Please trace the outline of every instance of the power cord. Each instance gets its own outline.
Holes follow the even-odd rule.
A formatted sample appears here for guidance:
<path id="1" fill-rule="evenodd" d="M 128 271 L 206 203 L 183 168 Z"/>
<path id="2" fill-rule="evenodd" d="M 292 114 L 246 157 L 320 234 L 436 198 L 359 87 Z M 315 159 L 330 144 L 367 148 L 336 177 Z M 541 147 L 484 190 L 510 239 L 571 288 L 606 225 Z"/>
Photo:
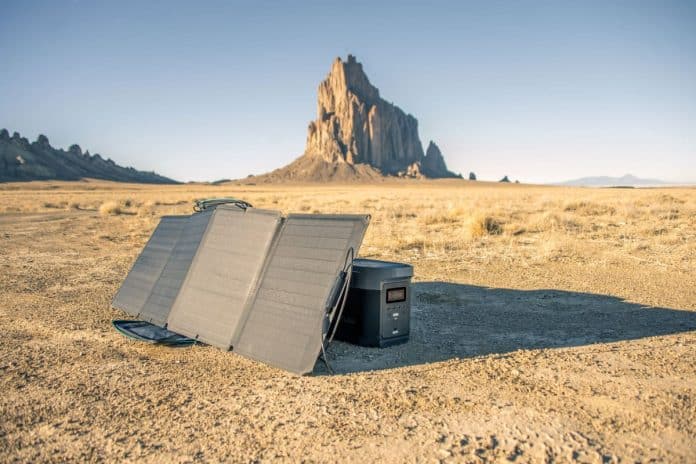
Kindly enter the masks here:
<path id="1" fill-rule="evenodd" d="M 351 281 L 354 256 L 354 248 L 350 247 L 346 255 L 342 274 L 345 275 L 343 285 L 336 301 L 328 315 L 329 320 L 334 320 L 333 324 L 333 328 L 329 327 L 326 334 L 322 334 L 321 353 L 322 351 L 322 360 L 326 366 L 329 373 L 333 375 L 335 373 L 331 366 L 325 351 L 333 340 L 338 328 L 343 312 L 346 303 Z M 338 311 L 335 320 L 332 316 Z"/>

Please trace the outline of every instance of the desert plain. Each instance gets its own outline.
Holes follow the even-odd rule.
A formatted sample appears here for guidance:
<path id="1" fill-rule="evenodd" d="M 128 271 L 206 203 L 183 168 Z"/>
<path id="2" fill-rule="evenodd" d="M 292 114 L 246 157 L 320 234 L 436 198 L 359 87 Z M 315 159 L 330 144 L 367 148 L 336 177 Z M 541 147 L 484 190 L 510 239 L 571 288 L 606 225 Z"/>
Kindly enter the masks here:
<path id="1" fill-rule="evenodd" d="M 696 188 L 590 189 L 458 181 L 402 181 L 345 185 L 247 185 L 243 184 L 152 186 L 92 181 L 0 183 L 0 462 L 81 461 L 208 462 L 304 461 L 311 462 L 696 462 Z M 335 341 L 329 350 L 334 376 L 319 362 L 313 375 L 301 377 L 203 345 L 175 349 L 148 345 L 126 339 L 113 330 L 109 321 L 127 316 L 110 307 L 111 300 L 162 214 L 189 214 L 194 198 L 236 196 L 257 206 L 289 212 L 368 213 L 373 217 L 359 256 L 406 262 L 415 266 L 410 343 L 386 349 L 362 348 Z"/>

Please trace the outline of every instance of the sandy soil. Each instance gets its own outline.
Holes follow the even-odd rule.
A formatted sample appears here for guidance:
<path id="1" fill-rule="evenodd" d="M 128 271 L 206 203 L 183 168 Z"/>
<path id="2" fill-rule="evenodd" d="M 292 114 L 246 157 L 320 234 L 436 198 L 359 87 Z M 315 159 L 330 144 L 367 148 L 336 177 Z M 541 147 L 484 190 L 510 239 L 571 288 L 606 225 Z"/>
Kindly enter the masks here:
<path id="1" fill-rule="evenodd" d="M 696 189 L 592 190 L 443 182 L 391 184 L 376 186 L 137 186 L 97 182 L 57 183 L 0 184 L 0 450 L 0 461 L 268 461 L 278 459 L 291 461 L 498 462 L 696 462 Z M 330 376 L 319 362 L 313 376 L 298 377 L 204 345 L 183 349 L 154 347 L 125 339 L 111 329 L 110 320 L 125 317 L 109 303 L 161 215 L 188 212 L 193 197 L 238 195 L 258 206 L 292 211 L 367 212 L 374 216 L 361 256 L 408 261 L 416 267 L 411 342 L 386 349 L 361 348 L 336 341 L 328 353 L 338 374 Z M 121 211 L 99 214 L 100 204 L 117 201 Z"/>

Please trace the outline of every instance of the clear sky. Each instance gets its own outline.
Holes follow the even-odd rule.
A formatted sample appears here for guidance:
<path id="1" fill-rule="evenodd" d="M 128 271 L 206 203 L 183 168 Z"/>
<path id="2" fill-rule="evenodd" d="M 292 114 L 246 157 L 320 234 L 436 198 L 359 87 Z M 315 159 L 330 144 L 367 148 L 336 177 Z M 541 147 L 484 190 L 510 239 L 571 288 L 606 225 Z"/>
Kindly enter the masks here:
<path id="1" fill-rule="evenodd" d="M 303 152 L 308 122 L 316 117 L 316 90 L 335 57 L 354 53 L 383 96 L 418 118 L 423 147 L 432 139 L 438 143 L 451 170 L 466 174 L 472 170 L 482 179 L 496 180 L 506 174 L 521 181 L 550 182 L 591 175 L 633 175 L 677 181 L 696 181 L 696 2 L 654 1 L 415 2 L 331 1 L 304 2 L 46 1 L 0 1 L 0 125 L 32 139 L 44 132 L 55 147 L 75 144 L 139 169 L 152 170 L 180 180 L 208 180 L 237 178 L 283 166 Z"/>

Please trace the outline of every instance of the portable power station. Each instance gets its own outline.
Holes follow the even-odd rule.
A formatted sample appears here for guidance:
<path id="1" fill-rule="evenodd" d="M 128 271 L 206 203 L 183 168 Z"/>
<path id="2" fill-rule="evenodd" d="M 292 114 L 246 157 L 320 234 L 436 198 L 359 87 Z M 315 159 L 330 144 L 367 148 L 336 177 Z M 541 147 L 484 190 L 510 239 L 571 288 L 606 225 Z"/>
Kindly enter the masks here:
<path id="1" fill-rule="evenodd" d="M 345 307 L 336 332 L 337 338 L 357 345 L 375 347 L 385 347 L 407 342 L 409 338 L 410 326 L 411 292 L 410 284 L 413 273 L 412 265 L 400 263 L 366 259 L 354 259 L 351 280 Z"/>

